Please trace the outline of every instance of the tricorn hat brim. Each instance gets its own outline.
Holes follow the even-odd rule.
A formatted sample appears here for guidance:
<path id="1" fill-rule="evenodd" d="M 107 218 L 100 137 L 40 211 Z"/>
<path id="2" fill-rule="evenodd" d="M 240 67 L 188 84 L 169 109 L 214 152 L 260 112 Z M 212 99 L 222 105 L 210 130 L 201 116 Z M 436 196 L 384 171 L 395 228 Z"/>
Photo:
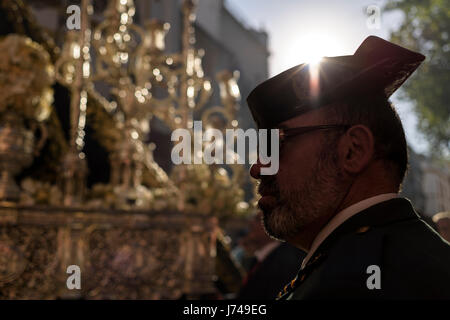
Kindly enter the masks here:
<path id="1" fill-rule="evenodd" d="M 382 93 L 388 98 L 396 91 L 417 68 L 425 58 L 422 54 L 409 50 L 374 36 L 367 37 L 352 56 L 324 57 L 318 64 L 301 64 L 285 71 L 259 84 L 248 96 L 247 103 L 258 128 L 274 128 L 282 122 L 317 108 L 352 97 L 365 96 L 376 93 Z"/>

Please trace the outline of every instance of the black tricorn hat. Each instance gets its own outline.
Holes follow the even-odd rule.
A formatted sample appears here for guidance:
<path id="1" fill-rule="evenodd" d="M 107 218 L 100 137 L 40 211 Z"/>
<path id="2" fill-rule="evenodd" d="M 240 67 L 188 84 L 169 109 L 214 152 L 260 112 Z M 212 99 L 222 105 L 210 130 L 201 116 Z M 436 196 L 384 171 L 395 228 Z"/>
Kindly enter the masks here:
<path id="1" fill-rule="evenodd" d="M 325 57 L 317 64 L 301 64 L 285 71 L 259 84 L 247 97 L 247 103 L 258 128 L 274 128 L 282 122 L 317 108 L 350 98 L 365 96 L 377 93 L 384 94 L 388 99 L 416 69 L 425 58 L 422 54 L 414 52 L 374 36 L 368 36 L 352 56 Z"/>

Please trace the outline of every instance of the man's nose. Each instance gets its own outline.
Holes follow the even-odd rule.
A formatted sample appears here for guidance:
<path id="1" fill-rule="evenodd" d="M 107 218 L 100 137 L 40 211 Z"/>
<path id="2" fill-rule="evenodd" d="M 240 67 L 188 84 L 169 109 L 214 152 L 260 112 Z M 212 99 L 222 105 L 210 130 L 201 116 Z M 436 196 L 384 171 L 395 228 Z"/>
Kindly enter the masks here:
<path id="1" fill-rule="evenodd" d="M 255 179 L 260 179 L 261 177 L 261 169 L 262 165 L 258 158 L 257 162 L 252 165 L 250 169 L 250 175 Z"/>

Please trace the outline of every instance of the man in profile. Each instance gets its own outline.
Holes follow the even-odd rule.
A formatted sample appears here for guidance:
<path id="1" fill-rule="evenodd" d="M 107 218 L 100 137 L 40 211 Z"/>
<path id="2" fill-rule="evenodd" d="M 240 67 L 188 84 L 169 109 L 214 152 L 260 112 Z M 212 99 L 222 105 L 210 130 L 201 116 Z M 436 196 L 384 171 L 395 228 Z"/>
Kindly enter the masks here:
<path id="1" fill-rule="evenodd" d="M 261 175 L 262 165 L 259 161 L 251 167 L 251 176 L 260 180 L 259 192 L 262 197 L 258 204 L 263 213 L 263 224 L 267 233 L 274 238 L 288 242 L 307 252 L 297 276 L 281 290 L 278 299 L 450 299 L 450 245 L 417 215 L 408 199 L 398 196 L 408 165 L 406 139 L 400 119 L 388 99 L 424 60 L 424 56 L 371 35 L 362 43 L 354 55 L 324 58 L 317 64 L 303 64 L 292 68 L 258 85 L 248 96 L 247 101 L 253 117 L 259 129 L 280 129 L 279 172 L 273 176 Z"/>

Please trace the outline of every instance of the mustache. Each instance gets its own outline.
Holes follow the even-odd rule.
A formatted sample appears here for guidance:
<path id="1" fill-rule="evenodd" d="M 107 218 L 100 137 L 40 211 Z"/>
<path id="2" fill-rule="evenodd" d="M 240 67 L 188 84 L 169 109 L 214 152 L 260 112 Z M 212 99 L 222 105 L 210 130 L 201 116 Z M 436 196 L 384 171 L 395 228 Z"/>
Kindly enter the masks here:
<path id="1" fill-rule="evenodd" d="M 279 196 L 280 192 L 277 181 L 276 180 L 273 176 L 264 176 L 266 177 L 262 178 L 258 186 L 258 193 L 262 196 L 266 195 Z"/>

